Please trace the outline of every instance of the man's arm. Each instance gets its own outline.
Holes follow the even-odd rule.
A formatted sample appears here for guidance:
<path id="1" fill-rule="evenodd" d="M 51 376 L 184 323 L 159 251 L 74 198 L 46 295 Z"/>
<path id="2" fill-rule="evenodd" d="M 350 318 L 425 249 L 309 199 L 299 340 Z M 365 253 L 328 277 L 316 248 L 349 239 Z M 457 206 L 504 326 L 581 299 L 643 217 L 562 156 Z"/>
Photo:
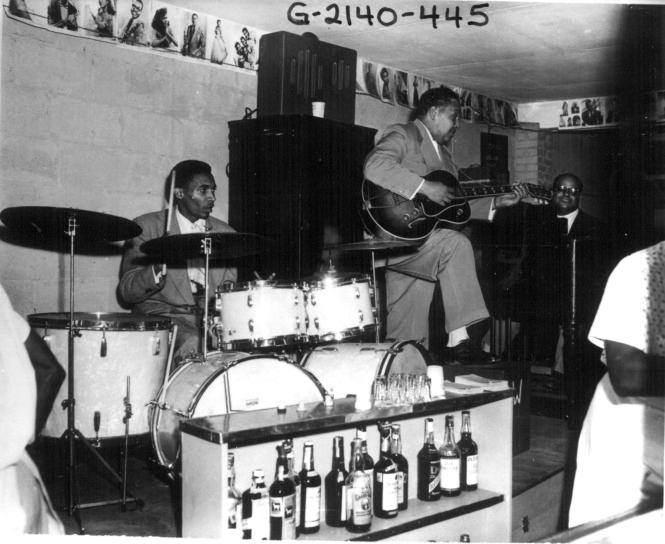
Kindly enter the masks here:
<path id="1" fill-rule="evenodd" d="M 604 343 L 605 347 L 608 370 L 611 383 L 617 394 L 621 396 L 663 396 L 665 392 L 665 358 L 653 355 L 649 355 L 638 349 L 623 343 L 606 340 Z"/>
<path id="2" fill-rule="evenodd" d="M 35 373 L 37 392 L 36 419 L 36 429 L 35 434 L 39 434 L 45 423 L 53 407 L 53 403 L 66 375 L 65 371 L 55 357 L 46 343 L 35 331 L 31 330 L 24 344 Z"/>

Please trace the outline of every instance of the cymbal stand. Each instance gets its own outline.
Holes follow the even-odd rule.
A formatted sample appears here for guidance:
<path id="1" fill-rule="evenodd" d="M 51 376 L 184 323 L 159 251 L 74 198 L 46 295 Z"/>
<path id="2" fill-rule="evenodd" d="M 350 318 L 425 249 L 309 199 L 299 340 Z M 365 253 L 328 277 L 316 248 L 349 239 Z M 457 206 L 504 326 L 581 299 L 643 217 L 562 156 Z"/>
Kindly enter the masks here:
<path id="1" fill-rule="evenodd" d="M 123 480 L 117 472 L 103 457 L 98 450 L 75 426 L 75 376 L 74 353 L 74 338 L 80 335 L 80 331 L 74 327 L 74 284 L 75 244 L 76 230 L 79 225 L 74 211 L 68 218 L 68 228 L 66 232 L 70 239 L 69 311 L 68 340 L 67 398 L 62 402 L 63 409 L 67 409 L 67 428 L 63 434 L 66 439 L 68 451 L 68 457 L 66 469 L 67 475 L 67 481 L 66 498 L 68 515 L 74 516 L 79 526 L 81 534 L 85 533 L 80 514 L 80 510 L 89 508 L 129 502 L 135 502 L 141 506 L 144 502 L 132 496 L 127 499 L 105 501 L 83 504 L 77 502 L 74 497 L 74 489 L 77 483 L 76 472 L 76 441 L 80 442 L 100 463 L 114 478 L 122 486 Z M 94 418 L 100 417 L 95 413 Z"/>
<path id="2" fill-rule="evenodd" d="M 208 328 L 208 303 L 209 283 L 208 279 L 209 271 L 209 259 L 212 249 L 212 240 L 210 237 L 206 236 L 201 242 L 203 252 L 205 256 L 204 292 L 204 317 L 203 354 L 204 360 L 207 360 L 207 350 Z"/>
<path id="3" fill-rule="evenodd" d="M 375 342 L 378 344 L 380 340 L 381 318 L 382 320 L 381 311 L 381 302 L 379 294 L 379 288 L 377 283 L 376 274 L 375 254 L 375 250 L 370 250 L 371 257 L 372 275 L 372 279 L 374 287 L 374 302 L 376 309 L 376 316 L 377 324 L 375 330 Z"/>

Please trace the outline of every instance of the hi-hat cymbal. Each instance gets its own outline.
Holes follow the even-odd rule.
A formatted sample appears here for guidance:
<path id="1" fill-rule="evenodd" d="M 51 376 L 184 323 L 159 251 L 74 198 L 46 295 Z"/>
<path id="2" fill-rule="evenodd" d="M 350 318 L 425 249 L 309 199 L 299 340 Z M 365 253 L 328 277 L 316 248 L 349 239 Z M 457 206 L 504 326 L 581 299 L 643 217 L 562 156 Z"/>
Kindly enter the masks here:
<path id="1" fill-rule="evenodd" d="M 73 232 L 77 240 L 94 241 L 115 241 L 126 240 L 139 235 L 143 230 L 134 222 L 130 220 L 104 213 L 71 208 L 64 208 L 40 206 L 23 206 L 4 209 L 0 214 L 0 218 L 9 229 L 46 239 L 62 239 L 69 236 L 70 228 L 70 222 L 74 224 Z"/>
<path id="2" fill-rule="evenodd" d="M 210 258 L 231 259 L 254 255 L 269 249 L 271 242 L 266 238 L 250 233 L 226 232 L 222 233 L 211 232 L 209 233 L 196 233 L 173 235 L 157 238 L 144 242 L 141 246 L 141 250 L 146 254 L 157 257 L 168 257 L 191 258 L 203 256 L 203 239 L 210 238 Z"/>
<path id="3" fill-rule="evenodd" d="M 345 251 L 368 250 L 383 250 L 415 246 L 419 245 L 419 241 L 386 240 L 377 239 L 369 239 L 356 242 L 347 243 L 334 246 L 329 246 L 325 249 L 333 249 Z"/>

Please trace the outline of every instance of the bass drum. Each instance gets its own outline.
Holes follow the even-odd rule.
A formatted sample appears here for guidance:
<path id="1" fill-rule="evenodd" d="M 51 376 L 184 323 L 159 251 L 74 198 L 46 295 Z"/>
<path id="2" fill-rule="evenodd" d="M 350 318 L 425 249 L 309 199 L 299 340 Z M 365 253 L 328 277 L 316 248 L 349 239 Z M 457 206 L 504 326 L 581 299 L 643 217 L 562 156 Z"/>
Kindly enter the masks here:
<path id="1" fill-rule="evenodd" d="M 305 355 L 301 362 L 304 368 L 313 374 L 329 392 L 333 393 L 336 398 L 341 398 L 355 394 L 358 406 L 368 405 L 371 398 L 373 381 L 377 377 L 393 374 L 427 374 L 427 366 L 430 361 L 429 353 L 422 345 L 414 341 L 405 341 L 392 343 L 345 343 L 316 347 Z"/>
<path id="2" fill-rule="evenodd" d="M 180 454 L 180 422 L 186 419 L 235 412 L 250 411 L 276 407 L 281 404 L 293 405 L 302 402 L 320 402 L 324 400 L 325 391 L 317 379 L 297 364 L 284 358 L 271 355 L 250 355 L 242 352 L 221 351 L 209 353 L 205 361 L 201 359 L 186 360 L 171 377 L 151 407 L 151 437 L 157 460 L 163 466 L 173 470 Z"/>
<path id="3" fill-rule="evenodd" d="M 74 372 L 75 426 L 86 438 L 108 438 L 122 436 L 125 432 L 125 407 L 124 400 L 127 395 L 127 380 L 129 376 L 129 399 L 132 409 L 132 416 L 129 420 L 129 431 L 132 435 L 149 433 L 147 404 L 154 398 L 163 383 L 168 356 L 171 321 L 167 318 L 124 313 L 94 313 L 74 312 L 73 328 L 78 332 L 74 337 Z M 27 320 L 33 330 L 42 336 L 64 369 L 68 370 L 69 313 L 40 313 L 29 315 Z M 49 437 L 61 437 L 67 428 L 68 411 L 60 405 L 68 397 L 68 378 L 66 378 L 59 391 L 41 435 Z M 99 433 L 94 430 L 95 413 L 99 413 Z"/>

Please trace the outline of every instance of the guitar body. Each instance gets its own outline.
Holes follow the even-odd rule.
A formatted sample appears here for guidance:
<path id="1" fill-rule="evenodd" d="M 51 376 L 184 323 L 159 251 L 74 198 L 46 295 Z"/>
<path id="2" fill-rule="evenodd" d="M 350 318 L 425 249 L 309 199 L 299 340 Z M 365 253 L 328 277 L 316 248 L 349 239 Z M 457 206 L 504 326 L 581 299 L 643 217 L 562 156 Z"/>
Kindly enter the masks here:
<path id="1" fill-rule="evenodd" d="M 442 222 L 452 225 L 462 225 L 469 220 L 471 213 L 470 207 L 466 199 L 452 202 L 443 207 L 430 200 L 419 195 L 409 200 L 369 181 L 364 179 L 362 188 L 363 210 L 363 217 L 366 229 L 376 236 L 383 238 L 392 238 L 411 241 L 425 240 L 438 225 Z M 459 184 L 453 175 L 444 171 L 435 171 L 425 176 L 425 180 L 441 182 L 453 189 L 458 190 Z"/>

